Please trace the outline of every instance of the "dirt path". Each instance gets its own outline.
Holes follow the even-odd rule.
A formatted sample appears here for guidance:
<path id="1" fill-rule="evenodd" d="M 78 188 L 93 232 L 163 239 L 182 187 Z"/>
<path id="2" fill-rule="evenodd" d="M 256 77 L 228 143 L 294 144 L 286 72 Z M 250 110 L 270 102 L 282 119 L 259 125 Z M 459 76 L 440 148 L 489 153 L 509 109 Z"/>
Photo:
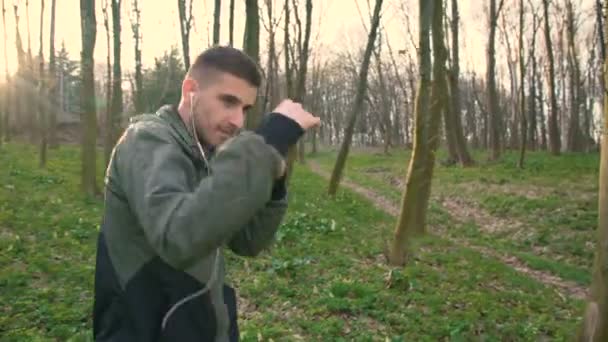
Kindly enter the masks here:
<path id="1" fill-rule="evenodd" d="M 498 251 L 485 247 L 470 244 L 466 239 L 452 239 L 454 242 L 483 254 L 485 256 L 497 259 L 519 272 L 544 284 L 554 287 L 560 295 L 566 295 L 573 298 L 584 300 L 587 295 L 587 289 L 571 281 L 564 280 L 550 273 L 529 268 L 523 261 L 514 256 L 507 255 Z M 372 190 L 365 188 L 346 179 L 340 183 L 344 186 L 370 200 L 375 207 L 393 216 L 399 215 L 399 208 L 394 202 L 390 200 Z M 472 219 L 481 225 L 488 224 L 490 218 L 485 214 L 479 212 L 472 208 L 462 209 L 463 204 L 451 199 L 445 198 L 441 203 L 451 216 L 460 221 L 464 221 Z M 325 178 L 329 179 L 330 174 L 317 163 L 308 159 L 307 164 L 312 171 Z M 507 221 L 501 222 L 494 221 L 494 227 L 491 229 L 499 229 L 504 228 L 503 224 L 507 225 Z M 509 221 L 509 226 L 513 223 Z"/>

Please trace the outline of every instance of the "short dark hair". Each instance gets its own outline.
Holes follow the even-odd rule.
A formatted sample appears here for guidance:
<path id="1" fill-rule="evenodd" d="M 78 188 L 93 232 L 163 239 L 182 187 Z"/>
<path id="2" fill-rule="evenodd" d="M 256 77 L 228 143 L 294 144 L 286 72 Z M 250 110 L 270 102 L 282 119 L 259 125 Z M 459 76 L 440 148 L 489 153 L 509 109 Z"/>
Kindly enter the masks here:
<path id="1" fill-rule="evenodd" d="M 191 77 L 200 82 L 206 71 L 218 71 L 228 73 L 236 77 L 241 78 L 257 88 L 261 86 L 261 74 L 255 61 L 244 52 L 235 48 L 227 46 L 215 46 L 206 50 L 199 54 L 189 69 L 186 76 Z"/>

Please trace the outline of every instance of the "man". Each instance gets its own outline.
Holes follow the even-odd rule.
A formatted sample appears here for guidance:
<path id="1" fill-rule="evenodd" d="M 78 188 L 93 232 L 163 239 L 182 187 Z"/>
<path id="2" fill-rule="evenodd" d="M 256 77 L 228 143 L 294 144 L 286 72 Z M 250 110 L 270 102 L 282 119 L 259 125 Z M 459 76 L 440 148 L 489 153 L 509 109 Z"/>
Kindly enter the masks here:
<path id="1" fill-rule="evenodd" d="M 182 84 L 182 96 L 178 106 L 164 106 L 155 114 L 144 114 L 132 120 L 114 149 L 105 180 L 105 208 L 101 230 L 98 239 L 93 316 L 93 332 L 95 341 L 238 341 L 236 300 L 234 290 L 224 283 L 224 262 L 221 250 L 226 246 L 239 255 L 254 256 L 271 243 L 287 208 L 284 176 L 287 147 L 296 143 L 304 131 L 319 124 L 320 120 L 304 110 L 301 105 L 286 99 L 266 117 L 255 132 L 241 131 L 247 110 L 254 105 L 261 78 L 255 63 L 239 50 L 226 47 L 214 47 L 202 53 L 190 68 Z"/>

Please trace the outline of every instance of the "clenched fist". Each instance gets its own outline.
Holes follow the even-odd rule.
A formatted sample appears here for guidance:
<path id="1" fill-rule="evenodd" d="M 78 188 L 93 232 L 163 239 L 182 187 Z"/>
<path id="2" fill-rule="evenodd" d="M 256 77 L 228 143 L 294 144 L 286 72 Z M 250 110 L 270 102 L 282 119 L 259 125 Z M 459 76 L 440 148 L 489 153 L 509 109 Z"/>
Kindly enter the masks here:
<path id="1" fill-rule="evenodd" d="M 316 126 L 320 125 L 320 118 L 313 115 L 304 109 L 301 104 L 293 101 L 289 99 L 285 99 L 277 106 L 273 112 L 281 114 L 293 120 L 305 131 Z"/>

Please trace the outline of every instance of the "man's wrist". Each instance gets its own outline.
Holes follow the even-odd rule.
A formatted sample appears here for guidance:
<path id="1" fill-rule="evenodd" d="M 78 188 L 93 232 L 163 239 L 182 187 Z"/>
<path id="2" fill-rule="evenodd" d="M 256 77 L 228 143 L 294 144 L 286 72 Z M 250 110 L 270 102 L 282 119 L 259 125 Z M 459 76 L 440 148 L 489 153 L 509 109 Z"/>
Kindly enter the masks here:
<path id="1" fill-rule="evenodd" d="M 290 118 L 278 113 L 273 112 L 265 116 L 255 132 L 260 135 L 265 139 L 266 143 L 274 147 L 285 159 L 289 146 L 294 145 L 304 133 L 304 131 L 298 123 Z"/>

